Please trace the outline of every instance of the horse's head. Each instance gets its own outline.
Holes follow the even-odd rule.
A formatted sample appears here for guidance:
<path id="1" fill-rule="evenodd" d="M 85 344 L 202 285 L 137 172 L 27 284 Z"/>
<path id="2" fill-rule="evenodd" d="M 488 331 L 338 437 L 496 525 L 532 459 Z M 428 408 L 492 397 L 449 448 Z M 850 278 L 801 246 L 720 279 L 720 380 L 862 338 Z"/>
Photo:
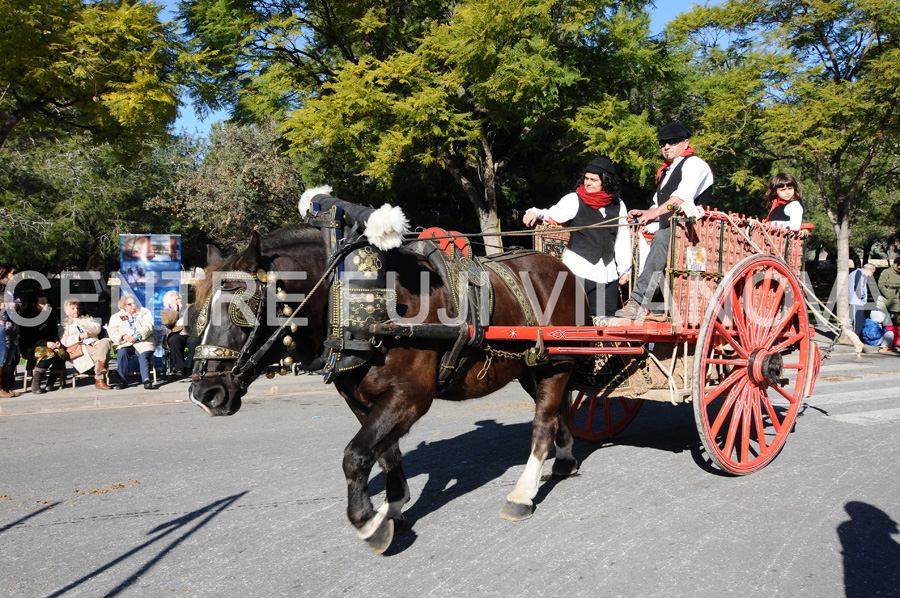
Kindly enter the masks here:
<path id="1" fill-rule="evenodd" d="M 208 248 L 206 278 L 198 288 L 197 299 L 188 314 L 188 330 L 202 339 L 195 352 L 189 393 L 191 401 L 199 406 L 210 416 L 231 415 L 241 409 L 241 399 L 251 381 L 265 365 L 252 361 L 253 354 L 263 345 L 274 328 L 267 326 L 265 306 L 271 295 L 268 280 L 270 274 L 262 263 L 260 237 L 254 233 L 247 249 L 239 258 L 225 260 L 215 247 Z"/>
<path id="2" fill-rule="evenodd" d="M 268 235 L 262 241 L 254 232 L 244 253 L 236 258 L 225 259 L 215 247 L 208 247 L 206 278 L 198 285 L 195 301 L 188 311 L 186 327 L 189 333 L 201 339 L 194 356 L 189 396 L 191 400 L 211 416 L 234 414 L 241 408 L 241 399 L 250 383 L 270 365 L 282 360 L 285 365 L 289 363 L 285 350 L 301 362 L 320 353 L 325 334 L 328 295 L 323 285 L 317 294 L 310 291 L 325 270 L 327 257 L 319 230 L 301 225 L 294 225 Z M 304 306 L 294 319 L 286 317 L 302 302 Z"/>

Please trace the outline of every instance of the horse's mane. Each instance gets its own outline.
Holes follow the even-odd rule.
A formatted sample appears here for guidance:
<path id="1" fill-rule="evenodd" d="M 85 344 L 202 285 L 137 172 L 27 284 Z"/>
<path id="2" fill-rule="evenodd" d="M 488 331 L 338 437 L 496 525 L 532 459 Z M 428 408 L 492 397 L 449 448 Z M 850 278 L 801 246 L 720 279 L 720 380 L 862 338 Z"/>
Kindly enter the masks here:
<path id="1" fill-rule="evenodd" d="M 270 252 L 274 249 L 296 245 L 322 242 L 322 236 L 318 229 L 306 224 L 293 224 L 268 234 L 261 238 L 261 249 L 263 253 Z M 201 307 L 212 294 L 213 272 L 226 272 L 234 269 L 234 265 L 239 256 L 230 256 L 222 261 L 208 265 L 205 269 L 205 277 L 197 284 L 194 304 Z"/>

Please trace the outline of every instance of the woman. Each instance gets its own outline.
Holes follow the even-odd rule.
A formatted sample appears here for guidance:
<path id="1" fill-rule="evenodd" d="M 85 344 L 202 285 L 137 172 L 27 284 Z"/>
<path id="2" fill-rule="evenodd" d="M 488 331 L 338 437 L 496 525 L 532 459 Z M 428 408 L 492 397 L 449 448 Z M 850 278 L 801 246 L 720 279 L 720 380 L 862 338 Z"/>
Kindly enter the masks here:
<path id="1" fill-rule="evenodd" d="M 160 314 L 161 323 L 168 329 L 167 343 L 172 360 L 172 370 L 179 376 L 184 376 L 188 373 L 194 351 L 199 343 L 199 338 L 188 336 L 183 327 L 185 309 L 182 305 L 181 295 L 176 290 L 169 290 L 163 297 L 163 303 L 164 307 Z M 184 355 L 187 348 L 187 356 Z"/>
<path id="2" fill-rule="evenodd" d="M 14 301 L 4 302 L 5 291 L 0 291 L 0 397 L 7 398 L 19 396 L 18 392 L 12 391 L 12 382 L 15 377 L 15 369 L 19 360 L 18 344 L 19 340 L 19 331 L 18 326 L 14 320 L 14 313 L 17 309 L 18 304 Z"/>
<path id="3" fill-rule="evenodd" d="M 60 341 L 59 322 L 51 307 L 47 296 L 41 293 L 33 306 L 29 306 L 27 312 L 23 310 L 22 315 L 34 320 L 40 320 L 39 324 L 29 326 L 24 324 L 22 328 L 22 341 L 23 353 L 34 358 L 34 364 L 31 388 L 32 394 L 37 395 L 54 390 L 57 378 L 60 382 L 60 389 L 65 382 L 65 362 L 68 357 L 66 350 Z M 43 375 L 49 371 L 46 388 L 42 388 L 41 384 Z"/>
<path id="4" fill-rule="evenodd" d="M 153 316 L 149 310 L 138 305 L 137 298 L 131 294 L 121 295 L 118 305 L 120 310 L 111 316 L 107 331 L 117 352 L 118 360 L 117 372 L 120 380 L 113 387 L 117 389 L 123 389 L 127 387 L 126 377 L 128 370 L 128 358 L 133 355 L 137 355 L 142 382 L 145 389 L 150 390 L 154 389 L 151 379 L 151 361 L 155 347 L 155 341 L 153 331 Z"/>
<path id="5" fill-rule="evenodd" d="M 769 211 L 765 222 L 784 227 L 794 231 L 799 231 L 802 224 L 804 209 L 802 202 L 802 194 L 799 184 L 792 175 L 784 173 L 778 173 L 770 180 L 764 195 L 763 201 L 764 205 Z"/>
<path id="6" fill-rule="evenodd" d="M 563 255 L 563 261 L 583 282 L 588 298 L 591 315 L 610 316 L 616 311 L 619 295 L 619 286 L 628 283 L 631 267 L 631 239 L 626 217 L 627 209 L 621 198 L 621 185 L 612 163 L 607 158 L 601 157 L 593 160 L 587 165 L 582 176 L 582 184 L 573 192 L 562 197 L 557 204 L 548 209 L 529 208 L 522 219 L 526 226 L 532 226 L 539 220 L 567 223 L 573 227 L 582 227 L 615 220 L 607 226 L 572 231 L 567 247 Z"/>
<path id="7" fill-rule="evenodd" d="M 62 324 L 64 328 L 60 341 L 66 348 L 76 371 L 82 373 L 94 368 L 95 386 L 102 390 L 111 390 L 110 386 L 105 382 L 105 377 L 111 344 L 108 338 L 100 339 L 101 326 L 89 317 L 82 317 L 80 313 L 80 302 L 75 300 L 65 300 L 64 305 L 64 310 L 67 316 Z M 73 351 L 81 350 L 81 355 L 73 357 Z"/>

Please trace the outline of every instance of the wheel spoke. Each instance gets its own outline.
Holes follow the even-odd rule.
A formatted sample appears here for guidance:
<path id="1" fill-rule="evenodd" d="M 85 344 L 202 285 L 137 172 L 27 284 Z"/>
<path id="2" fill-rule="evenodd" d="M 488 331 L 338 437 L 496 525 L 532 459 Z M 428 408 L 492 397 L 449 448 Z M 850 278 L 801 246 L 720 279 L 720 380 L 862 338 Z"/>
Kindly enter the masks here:
<path id="1" fill-rule="evenodd" d="M 789 310 L 787 314 L 774 326 L 772 328 L 764 340 L 761 346 L 770 346 L 787 327 L 793 317 L 797 312 L 799 308 L 799 304 L 794 304 Z"/>
<path id="2" fill-rule="evenodd" d="M 775 429 L 776 434 L 779 434 L 781 432 L 782 424 L 777 415 L 770 401 L 767 393 L 763 390 L 762 395 L 762 402 L 765 406 L 766 410 Z"/>
<path id="3" fill-rule="evenodd" d="M 718 412 L 715 420 L 709 429 L 710 435 L 709 433 L 710 438 L 715 438 L 718 434 L 721 427 L 729 413 L 739 394 L 738 392 L 732 392 L 726 400 Z M 742 386 L 743 385 L 738 385 L 738 391 Z"/>
<path id="4" fill-rule="evenodd" d="M 799 399 L 796 399 L 791 395 L 786 392 L 781 386 L 776 385 L 772 385 L 769 387 L 773 389 L 787 399 L 791 404 L 797 403 Z"/>
<path id="5" fill-rule="evenodd" d="M 711 364 L 726 365 L 730 365 L 738 367 L 748 367 L 748 360 L 730 359 L 711 358 L 706 361 Z"/>
<path id="6" fill-rule="evenodd" d="M 801 340 L 807 335 L 802 331 L 789 337 L 784 341 L 778 345 L 772 348 L 771 352 L 780 352 L 789 346 Z"/>
<path id="7" fill-rule="evenodd" d="M 774 320 L 781 305 L 786 288 L 786 281 L 781 280 L 778 285 L 778 289 L 768 305 L 763 316 L 762 325 L 767 326 Z M 763 340 L 764 347 L 766 343 Z"/>
<path id="8" fill-rule="evenodd" d="M 587 419 L 585 429 L 587 431 L 591 431 L 596 408 L 596 395 L 591 395 L 591 397 L 588 408 Z"/>
<path id="9" fill-rule="evenodd" d="M 712 391 L 704 396 L 703 405 L 707 406 L 723 392 L 728 389 L 731 385 L 735 384 L 739 379 L 746 378 L 746 369 L 741 369 L 739 370 L 735 370 Z M 705 381 L 700 382 L 705 385 Z"/>
<path id="10" fill-rule="evenodd" d="M 750 424 L 752 417 L 752 407 L 750 407 L 749 400 L 752 396 L 754 389 L 752 385 L 747 385 L 742 403 L 741 432 L 740 458 L 738 462 L 745 463 L 749 462 L 750 433 Z"/>
<path id="11" fill-rule="evenodd" d="M 736 306 L 741 305 L 733 286 L 731 290 L 732 312 L 732 318 L 738 331 L 738 336 L 743 339 L 749 338 L 749 331 L 743 314 L 741 310 L 736 308 Z"/>
<path id="12" fill-rule="evenodd" d="M 741 344 L 736 341 L 728 330 L 716 319 L 714 323 L 715 330 L 723 337 L 727 343 L 731 345 L 740 356 L 745 359 L 749 359 L 749 352 L 744 349 Z"/>
<path id="13" fill-rule="evenodd" d="M 731 413 L 731 420 L 727 434 L 723 454 L 730 459 L 734 449 L 734 444 L 736 437 L 738 425 L 742 415 L 743 405 L 739 396 L 734 403 L 734 407 Z M 745 388 L 742 386 L 740 395 L 743 395 Z"/>
<path id="14" fill-rule="evenodd" d="M 752 407 L 754 422 L 757 429 L 757 438 L 759 446 L 759 452 L 760 456 L 768 455 L 768 447 L 766 442 L 764 425 L 761 410 L 761 397 L 766 395 L 759 389 L 754 389 L 757 398 L 752 403 Z"/>

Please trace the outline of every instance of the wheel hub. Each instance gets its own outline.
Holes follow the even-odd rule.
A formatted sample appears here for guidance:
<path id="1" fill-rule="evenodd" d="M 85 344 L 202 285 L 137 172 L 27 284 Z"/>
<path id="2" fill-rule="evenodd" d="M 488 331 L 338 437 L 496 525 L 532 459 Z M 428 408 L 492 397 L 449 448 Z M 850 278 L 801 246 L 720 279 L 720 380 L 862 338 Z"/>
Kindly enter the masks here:
<path id="1" fill-rule="evenodd" d="M 784 370 L 783 363 L 783 358 L 779 352 L 769 352 L 760 347 L 752 351 L 749 359 L 748 368 L 748 374 L 751 381 L 758 385 L 766 384 L 771 385 L 778 385 L 783 375 Z"/>

